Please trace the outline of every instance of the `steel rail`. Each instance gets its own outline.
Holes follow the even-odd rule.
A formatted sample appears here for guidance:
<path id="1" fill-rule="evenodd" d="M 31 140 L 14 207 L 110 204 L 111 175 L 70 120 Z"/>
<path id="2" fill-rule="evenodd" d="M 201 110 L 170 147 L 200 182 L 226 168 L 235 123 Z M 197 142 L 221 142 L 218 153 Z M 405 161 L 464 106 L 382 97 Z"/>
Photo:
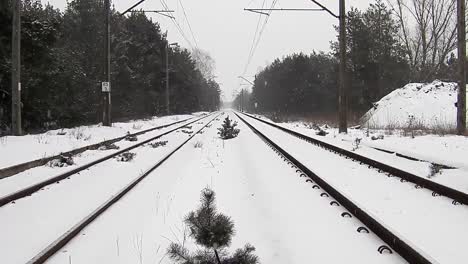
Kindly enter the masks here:
<path id="1" fill-rule="evenodd" d="M 88 150 L 92 150 L 97 149 L 102 146 L 111 144 L 122 140 L 129 136 L 136 136 L 144 134 L 156 130 L 161 129 L 184 122 L 191 120 L 196 117 L 191 117 L 186 119 L 164 125 L 151 128 L 134 133 L 112 139 L 93 144 L 78 148 L 68 151 L 60 153 L 60 154 L 38 159 L 14 165 L 0 169 L 0 180 L 4 178 L 10 177 L 23 171 L 47 164 L 48 162 L 61 157 L 62 156 L 73 156 Z"/>
<path id="2" fill-rule="evenodd" d="M 194 133 L 186 140 L 161 159 L 154 165 L 134 180 L 91 213 L 80 221 L 70 229 L 30 260 L 26 264 L 41 264 L 45 262 L 68 243 L 86 227 L 99 217 L 104 212 L 121 199 L 155 170 L 171 157 L 175 153 L 210 124 L 212 122 L 222 114 L 218 114 L 195 133 Z"/>
<path id="3" fill-rule="evenodd" d="M 413 183 L 419 187 L 428 189 L 434 192 L 434 193 L 448 197 L 452 199 L 456 202 L 468 205 L 468 194 L 441 184 L 428 180 L 424 178 L 408 172 L 386 164 L 344 149 L 308 136 L 261 119 L 246 113 L 242 113 L 245 115 L 256 120 L 281 130 L 308 142 L 351 159 L 392 175 Z"/>
<path id="4" fill-rule="evenodd" d="M 147 143 L 155 140 L 171 133 L 175 131 L 183 128 L 202 119 L 205 119 L 213 114 L 210 114 L 180 126 L 148 139 L 131 146 L 118 151 L 93 161 L 48 179 L 4 196 L 0 198 L 0 207 L 1 207 L 13 201 L 29 196 L 38 191 L 44 187 L 55 183 L 95 165 L 103 162 L 123 153 L 141 146 Z"/>
<path id="5" fill-rule="evenodd" d="M 243 121 L 250 129 L 277 152 L 281 154 L 284 158 L 288 160 L 318 185 L 322 189 L 332 196 L 335 200 L 350 212 L 377 235 L 381 239 L 393 249 L 401 256 L 410 263 L 418 263 L 423 264 L 436 263 L 435 261 L 410 245 L 404 240 L 391 231 L 352 201 L 342 194 L 336 189 L 300 162 L 290 154 L 274 142 L 243 118 L 237 113 L 235 113 L 239 119 Z"/>

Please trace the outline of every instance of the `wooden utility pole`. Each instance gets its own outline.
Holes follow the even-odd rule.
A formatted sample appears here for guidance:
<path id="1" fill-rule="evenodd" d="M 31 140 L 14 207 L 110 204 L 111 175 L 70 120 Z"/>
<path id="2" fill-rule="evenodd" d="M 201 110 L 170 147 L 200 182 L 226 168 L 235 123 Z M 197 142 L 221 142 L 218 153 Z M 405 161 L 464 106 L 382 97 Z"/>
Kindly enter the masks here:
<path id="1" fill-rule="evenodd" d="M 13 135 L 22 135 L 21 105 L 21 83 L 20 79 L 21 73 L 21 58 L 20 54 L 21 50 L 21 0 L 14 0 L 12 3 L 13 10 L 12 31 L 12 74 L 11 79 L 12 85 L 11 89 L 12 111 L 12 127 L 11 127 Z"/>
<path id="2" fill-rule="evenodd" d="M 104 2 L 106 31 L 105 32 L 105 79 L 106 81 L 102 83 L 102 93 L 103 103 L 102 101 L 103 109 L 103 117 L 102 121 L 104 126 L 112 126 L 111 115 L 111 92 L 110 69 L 110 12 L 110 0 L 105 0 Z"/>
<path id="3" fill-rule="evenodd" d="M 466 9 L 465 0 L 457 0 L 458 18 L 458 49 L 459 71 L 459 80 L 458 84 L 459 88 L 458 92 L 457 111 L 457 133 L 460 135 L 464 135 L 466 131 L 466 22 L 465 13 Z"/>
<path id="4" fill-rule="evenodd" d="M 338 107 L 339 123 L 339 133 L 347 133 L 347 88 L 346 57 L 346 17 L 345 0 L 340 0 L 339 11 L 339 21 L 340 26 L 339 30 L 340 32 L 339 36 L 340 56 L 339 74 L 340 78 L 339 83 Z"/>

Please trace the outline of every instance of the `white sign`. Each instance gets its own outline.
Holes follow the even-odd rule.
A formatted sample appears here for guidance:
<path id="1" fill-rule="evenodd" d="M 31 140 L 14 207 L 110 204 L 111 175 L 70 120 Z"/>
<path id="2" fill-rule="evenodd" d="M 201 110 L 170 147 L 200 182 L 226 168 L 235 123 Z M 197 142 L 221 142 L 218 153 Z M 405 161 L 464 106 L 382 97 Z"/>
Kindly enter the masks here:
<path id="1" fill-rule="evenodd" d="M 21 82 L 19 82 L 18 85 L 18 91 L 21 92 Z"/>
<path id="2" fill-rule="evenodd" d="M 102 82 L 102 92 L 110 92 L 111 88 L 110 87 L 110 82 Z"/>

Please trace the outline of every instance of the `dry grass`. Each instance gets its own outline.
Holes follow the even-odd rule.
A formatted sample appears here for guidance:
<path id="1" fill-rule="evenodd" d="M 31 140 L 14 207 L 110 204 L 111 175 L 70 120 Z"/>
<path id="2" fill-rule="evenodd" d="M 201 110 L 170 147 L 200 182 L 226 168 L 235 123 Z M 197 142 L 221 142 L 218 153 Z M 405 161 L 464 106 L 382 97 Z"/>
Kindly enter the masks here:
<path id="1" fill-rule="evenodd" d="M 313 124 L 327 125 L 331 127 L 338 127 L 338 115 L 335 113 L 321 113 L 299 114 L 289 114 L 267 113 L 262 113 L 262 114 L 276 123 L 297 122 L 301 122 Z M 356 113 L 349 113 L 348 118 L 348 126 L 354 126 L 360 124 L 359 120 L 360 114 Z"/>
<path id="2" fill-rule="evenodd" d="M 377 130 L 382 132 L 388 135 L 394 135 L 394 134 L 406 137 L 413 137 L 425 135 L 437 135 L 441 136 L 450 135 L 457 135 L 456 127 L 448 121 L 442 120 L 435 120 L 430 124 L 426 124 L 421 120 L 413 118 L 409 118 L 404 124 L 396 120 L 386 119 L 388 120 L 384 126 L 378 125 L 371 121 L 362 124 L 363 128 L 375 131 Z"/>

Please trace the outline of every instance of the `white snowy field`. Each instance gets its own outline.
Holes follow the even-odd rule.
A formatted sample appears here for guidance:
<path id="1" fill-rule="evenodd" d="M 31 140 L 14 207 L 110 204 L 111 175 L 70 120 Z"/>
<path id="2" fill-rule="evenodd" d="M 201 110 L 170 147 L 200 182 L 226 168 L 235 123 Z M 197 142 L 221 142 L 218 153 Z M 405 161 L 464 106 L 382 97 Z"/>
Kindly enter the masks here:
<path id="1" fill-rule="evenodd" d="M 279 130 L 251 118 L 247 118 L 256 127 L 318 175 L 374 216 L 391 229 L 395 231 L 412 244 L 417 246 L 421 251 L 439 263 L 463 263 L 468 257 L 468 253 L 464 248 L 468 241 L 468 227 L 465 223 L 468 219 L 468 206 L 452 206 L 452 200 L 444 197 L 432 197 L 431 191 L 423 189 L 416 189 L 412 183 L 401 183 L 398 178 L 390 178 L 385 175 L 358 163 L 346 159 L 326 150 L 315 146 Z M 407 161 L 396 161 L 396 157 L 394 163 L 401 164 L 407 168 L 411 167 Z"/>
<path id="2" fill-rule="evenodd" d="M 355 232 L 362 224 L 354 218 L 344 218 L 340 215 L 345 209 L 330 205 L 331 198 L 320 197 L 320 191 L 314 189 L 302 178 L 245 125 L 239 121 L 240 134 L 237 138 L 225 141 L 218 139 L 216 128 L 223 122 L 221 118 L 202 134 L 196 136 L 122 199 L 101 216 L 46 263 L 56 263 L 90 264 L 97 263 L 173 263 L 166 255 L 166 250 L 171 241 L 182 242 L 187 231 L 183 224 L 184 216 L 198 207 L 201 189 L 209 186 L 216 192 L 219 211 L 233 218 L 236 231 L 230 251 L 249 243 L 253 244 L 262 263 L 406 263 L 398 254 L 379 254 L 376 249 L 384 243 L 374 235 Z M 0 237 L 0 250 L 9 249 L 1 254 L 8 263 L 22 263 L 30 257 L 26 252 L 36 252 L 67 226 L 71 225 L 85 215 L 101 198 L 114 192 L 118 183 L 109 184 L 109 179 L 116 178 L 120 182 L 128 181 L 135 177 L 135 167 L 130 164 L 119 164 L 130 169 L 114 168 L 115 174 L 100 173 L 76 177 L 0 210 L 0 233 L 7 235 Z M 144 156 L 156 161 L 160 155 L 151 151 Z M 189 238 L 185 245 L 191 250 L 196 250 L 197 246 Z M 116 164 L 107 164 L 102 170 L 109 170 Z M 3 216 L 8 216 L 6 222 Z"/>
<path id="3" fill-rule="evenodd" d="M 108 127 L 100 125 L 83 126 L 67 129 L 51 130 L 45 133 L 33 135 L 15 136 L 8 136 L 0 137 L 0 169 L 22 163 L 58 154 L 78 148 L 123 136 L 128 132 L 134 133 L 157 126 L 163 125 L 190 118 L 204 113 L 194 113 L 194 115 L 179 115 L 156 117 L 149 119 L 132 121 L 120 123 L 113 123 L 113 127 Z"/>
<path id="4" fill-rule="evenodd" d="M 156 141 L 168 141 L 166 146 L 152 148 L 149 144 L 130 151 L 136 154 L 135 158 L 129 162 L 120 162 L 115 159 L 111 159 L 72 176 L 56 184 L 50 185 L 28 197 L 23 198 L 0 208 L 0 249 L 1 263 L 25 263 L 75 224 L 94 210 L 147 169 L 153 165 L 162 157 L 179 144 L 188 138 L 188 134 L 180 132 L 174 132 Z M 55 171 L 55 175 L 71 168 L 53 168 L 39 167 L 28 171 L 28 177 L 21 177 L 15 176 L 0 180 L 2 195 L 13 192 L 46 177 Z M 85 151 L 78 161 L 87 161 L 112 151 Z M 209 117 L 193 124 L 190 130 L 194 131 L 200 128 L 213 117 Z M 122 140 L 121 145 L 130 144 Z M 154 131 L 148 134 L 161 133 Z M 143 135 L 139 140 L 144 140 Z"/>

